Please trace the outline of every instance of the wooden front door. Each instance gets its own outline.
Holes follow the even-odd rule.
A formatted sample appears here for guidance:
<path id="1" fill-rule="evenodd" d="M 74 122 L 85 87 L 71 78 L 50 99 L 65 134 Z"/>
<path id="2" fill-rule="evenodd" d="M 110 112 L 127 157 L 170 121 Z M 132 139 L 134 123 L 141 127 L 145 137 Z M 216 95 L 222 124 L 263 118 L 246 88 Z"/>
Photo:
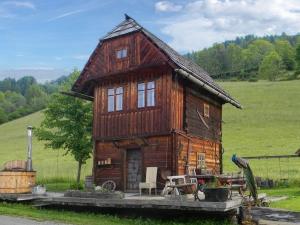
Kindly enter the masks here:
<path id="1" fill-rule="evenodd" d="M 141 150 L 139 149 L 129 149 L 131 150 L 127 150 L 127 180 L 126 189 L 130 191 L 133 190 L 138 190 L 139 186 L 140 181 L 141 183 L 142 177 L 142 161 Z"/>

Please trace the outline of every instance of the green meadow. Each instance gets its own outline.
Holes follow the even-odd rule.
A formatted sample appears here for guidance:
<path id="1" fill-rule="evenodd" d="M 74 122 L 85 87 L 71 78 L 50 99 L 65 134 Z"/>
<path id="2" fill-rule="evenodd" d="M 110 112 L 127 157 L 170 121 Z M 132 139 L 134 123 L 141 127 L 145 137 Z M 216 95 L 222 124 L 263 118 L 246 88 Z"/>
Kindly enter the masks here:
<path id="1" fill-rule="evenodd" d="M 276 155 L 293 154 L 300 148 L 300 80 L 296 81 L 268 82 L 263 81 L 257 82 L 226 82 L 220 84 L 233 96 L 240 101 L 244 108 L 240 110 L 226 104 L 223 110 L 223 145 L 225 150 L 224 161 L 225 171 L 231 171 L 236 170 L 236 166 L 231 162 L 232 153 L 241 156 Z M 250 163 L 256 176 L 268 177 L 275 179 L 291 179 L 295 180 L 300 178 L 300 158 L 289 159 L 255 160 L 251 160 Z"/>
<path id="2" fill-rule="evenodd" d="M 293 154 L 300 146 L 300 80 L 295 81 L 273 82 L 262 81 L 256 82 L 219 82 L 225 89 L 242 104 L 244 108 L 240 110 L 228 104 L 226 104 L 223 110 L 223 145 L 225 150 L 224 157 L 224 162 L 225 172 L 237 171 L 237 167 L 231 162 L 231 156 L 235 153 L 239 156 Z M 41 181 L 56 180 L 57 183 L 64 180 L 74 180 L 76 172 L 76 163 L 71 156 L 64 156 L 62 150 L 45 149 L 43 143 L 37 141 L 34 137 L 33 144 L 33 163 L 34 169 L 38 171 L 38 179 Z M 15 159 L 26 159 L 26 146 L 27 141 L 26 132 L 27 125 L 38 126 L 43 118 L 41 111 L 27 116 L 7 123 L 0 126 L 0 165 L 7 161 Z M 300 158 L 298 159 L 252 160 L 250 162 L 255 174 L 254 175 L 278 179 L 283 178 L 300 179 Z M 83 167 L 82 177 L 91 173 L 91 160 Z"/>

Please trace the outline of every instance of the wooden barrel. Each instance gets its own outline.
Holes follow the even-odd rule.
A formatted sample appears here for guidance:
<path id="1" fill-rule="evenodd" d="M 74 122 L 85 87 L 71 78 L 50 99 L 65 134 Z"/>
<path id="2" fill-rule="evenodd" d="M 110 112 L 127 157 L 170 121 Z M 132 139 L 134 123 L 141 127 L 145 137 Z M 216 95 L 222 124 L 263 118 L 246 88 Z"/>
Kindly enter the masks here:
<path id="1" fill-rule="evenodd" d="M 94 189 L 93 176 L 86 176 L 85 179 L 85 189 L 88 190 L 93 190 Z"/>
<path id="2" fill-rule="evenodd" d="M 33 186 L 35 186 L 36 176 L 36 172 L 18 171 L 0 171 L 0 193 L 30 193 L 32 189 Z"/>

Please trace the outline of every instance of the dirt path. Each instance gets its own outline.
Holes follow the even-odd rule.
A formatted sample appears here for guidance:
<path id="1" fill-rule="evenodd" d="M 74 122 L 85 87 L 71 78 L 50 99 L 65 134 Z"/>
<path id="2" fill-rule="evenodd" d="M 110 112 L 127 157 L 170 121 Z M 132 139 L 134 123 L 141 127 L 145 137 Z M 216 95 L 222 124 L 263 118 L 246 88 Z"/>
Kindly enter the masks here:
<path id="1" fill-rule="evenodd" d="M 66 224 L 54 222 L 48 221 L 40 221 L 24 218 L 20 217 L 6 216 L 0 215 L 0 225 L 66 225 Z"/>

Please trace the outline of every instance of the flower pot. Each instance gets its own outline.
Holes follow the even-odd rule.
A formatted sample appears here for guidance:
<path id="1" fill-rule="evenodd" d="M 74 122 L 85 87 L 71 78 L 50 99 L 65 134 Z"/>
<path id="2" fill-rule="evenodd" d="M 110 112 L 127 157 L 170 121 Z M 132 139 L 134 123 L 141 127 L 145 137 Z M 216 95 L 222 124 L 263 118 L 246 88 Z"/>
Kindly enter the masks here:
<path id="1" fill-rule="evenodd" d="M 203 192 L 204 192 L 205 196 L 205 200 L 211 202 L 223 202 L 228 200 L 230 193 L 229 188 L 223 187 L 219 187 L 221 188 L 205 188 Z"/>

